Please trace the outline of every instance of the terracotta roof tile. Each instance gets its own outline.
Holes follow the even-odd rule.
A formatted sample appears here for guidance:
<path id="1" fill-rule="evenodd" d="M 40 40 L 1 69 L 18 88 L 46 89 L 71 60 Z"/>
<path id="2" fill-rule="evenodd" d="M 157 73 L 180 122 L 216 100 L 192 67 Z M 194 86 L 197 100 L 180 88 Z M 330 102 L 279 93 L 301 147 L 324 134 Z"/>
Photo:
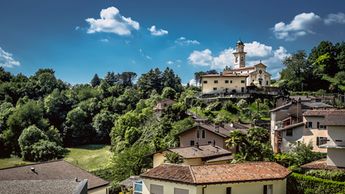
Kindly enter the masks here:
<path id="1" fill-rule="evenodd" d="M 270 180 L 283 179 L 287 177 L 290 173 L 290 171 L 284 167 L 276 163 L 270 162 L 247 162 L 249 163 L 227 164 L 206 165 L 196 166 L 177 165 L 171 164 L 163 164 L 157 167 L 152 169 L 145 173 L 140 176 L 144 178 L 149 178 L 191 184 L 208 184 L 231 183 L 240 182 L 255 181 Z"/>

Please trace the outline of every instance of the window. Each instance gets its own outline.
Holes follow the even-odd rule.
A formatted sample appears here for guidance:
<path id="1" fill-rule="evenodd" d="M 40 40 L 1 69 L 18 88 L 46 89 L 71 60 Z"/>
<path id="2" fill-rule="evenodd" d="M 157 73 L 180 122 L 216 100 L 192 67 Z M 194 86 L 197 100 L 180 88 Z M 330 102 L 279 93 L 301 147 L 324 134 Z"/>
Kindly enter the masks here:
<path id="1" fill-rule="evenodd" d="M 209 83 L 205 80 L 202 82 L 205 84 Z"/>
<path id="2" fill-rule="evenodd" d="M 320 123 L 318 121 L 317 123 L 317 127 L 319 130 L 320 126 Z"/>
<path id="3" fill-rule="evenodd" d="M 202 137 L 204 140 L 205 136 L 205 130 L 202 130 Z"/>
<path id="4" fill-rule="evenodd" d="M 225 84 L 228 84 L 229 82 L 229 80 L 225 80 Z"/>
<path id="5" fill-rule="evenodd" d="M 217 84 L 218 84 L 218 80 L 214 80 L 214 83 Z"/>
<path id="6" fill-rule="evenodd" d="M 231 194 L 231 187 L 227 187 L 226 190 L 226 194 Z"/>
<path id="7" fill-rule="evenodd" d="M 212 144 L 212 141 L 208 141 L 208 144 Z"/>
<path id="8" fill-rule="evenodd" d="M 218 89 L 215 87 L 212 89 L 215 91 Z"/>
<path id="9" fill-rule="evenodd" d="M 186 189 L 174 188 L 174 194 L 189 194 L 189 190 Z"/>
<path id="10" fill-rule="evenodd" d="M 200 131 L 201 130 L 197 129 L 196 134 L 197 138 L 200 138 Z"/>
<path id="11" fill-rule="evenodd" d="M 312 128 L 313 127 L 312 122 L 307 122 L 307 128 Z"/>
<path id="12" fill-rule="evenodd" d="M 266 85 L 269 85 L 269 83 L 270 82 L 266 81 Z"/>
<path id="13" fill-rule="evenodd" d="M 317 137 L 316 142 L 316 144 L 317 146 L 322 145 L 327 143 L 327 137 Z"/>
<path id="14" fill-rule="evenodd" d="M 232 83 L 232 80 L 230 80 L 230 83 Z"/>
<path id="15" fill-rule="evenodd" d="M 163 186 L 160 185 L 150 184 L 150 194 L 163 194 L 164 188 L 163 190 Z"/>
<path id="16" fill-rule="evenodd" d="M 320 129 L 326 129 L 326 126 L 324 125 L 320 125 Z"/>
<path id="17" fill-rule="evenodd" d="M 266 194 L 273 194 L 273 185 L 264 185 L 264 189 L 263 187 L 264 191 L 263 193 Z"/>
<path id="18" fill-rule="evenodd" d="M 241 80 L 241 83 L 245 83 L 245 80 Z"/>
<path id="19" fill-rule="evenodd" d="M 286 136 L 293 136 L 293 130 L 291 129 L 287 129 L 286 134 Z"/>
<path id="20" fill-rule="evenodd" d="M 241 87 L 241 92 L 244 93 L 244 87 Z"/>
<path id="21" fill-rule="evenodd" d="M 194 146 L 195 144 L 194 140 L 191 140 L 190 142 L 190 146 Z"/>
<path id="22" fill-rule="evenodd" d="M 134 184 L 134 194 L 142 194 L 142 181 L 136 181 Z"/>

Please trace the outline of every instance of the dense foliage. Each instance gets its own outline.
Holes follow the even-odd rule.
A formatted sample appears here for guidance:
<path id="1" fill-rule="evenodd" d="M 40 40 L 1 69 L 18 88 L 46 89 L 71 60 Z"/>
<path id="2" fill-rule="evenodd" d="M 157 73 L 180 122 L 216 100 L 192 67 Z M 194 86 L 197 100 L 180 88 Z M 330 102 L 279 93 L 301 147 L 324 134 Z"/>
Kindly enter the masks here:
<path id="1" fill-rule="evenodd" d="M 287 188 L 287 193 L 290 194 L 313 194 L 317 193 L 332 194 L 338 194 L 345 193 L 345 184 L 344 182 L 340 182 L 318 178 L 311 176 L 304 175 L 295 173 L 293 173 L 288 177 Z"/>
<path id="2" fill-rule="evenodd" d="M 334 44 L 327 41 L 321 41 L 318 46 L 314 47 L 308 56 L 305 51 L 298 51 L 285 59 L 282 63 L 286 66 L 281 72 L 281 77 L 277 84 L 284 87 L 292 91 L 317 91 L 322 90 L 330 92 L 345 92 L 345 42 L 338 43 Z"/>
<path id="3" fill-rule="evenodd" d="M 325 179 L 329 180 L 338 181 L 344 182 L 345 180 L 345 171 L 341 170 L 310 170 L 306 172 L 305 175 L 312 176 L 319 178 Z"/>
<path id="4" fill-rule="evenodd" d="M 229 148 L 233 147 L 237 150 L 233 162 L 254 161 L 273 161 L 273 152 L 271 146 L 269 142 L 269 132 L 267 129 L 259 128 L 250 128 L 246 134 L 238 130 L 230 132 L 230 138 L 226 141 Z"/>
<path id="5" fill-rule="evenodd" d="M 155 123 L 158 127 L 160 122 L 153 119 L 153 108 L 157 101 L 166 98 L 175 99 L 176 92 L 180 94 L 183 90 L 180 78 L 168 67 L 162 72 L 158 69 L 154 69 L 139 77 L 137 84 L 133 82 L 137 75 L 133 72 L 126 72 L 120 73 L 108 72 L 103 79 L 96 74 L 88 84 L 71 85 L 56 78 L 53 69 L 40 69 L 32 76 L 28 77 L 22 74 L 13 75 L 0 67 L 0 157 L 7 157 L 11 155 L 20 156 L 27 160 L 46 160 L 60 156 L 63 150 L 62 146 L 75 146 L 92 143 L 107 143 L 120 141 L 113 144 L 113 149 L 121 151 L 132 146 L 145 132 L 144 127 L 149 131 L 148 125 L 142 125 L 147 121 Z M 173 126 L 169 124 L 186 117 L 182 113 L 185 109 L 182 105 L 177 105 L 170 110 L 174 118 L 168 117 L 161 121 L 167 125 L 160 125 L 166 127 L 162 132 L 157 132 L 157 137 L 166 137 Z M 35 132 L 35 138 L 27 136 L 27 130 Z M 169 136 L 170 145 L 176 143 L 176 139 Z M 155 141 L 157 148 L 168 146 Z M 117 136 L 111 140 L 110 134 Z M 143 137 L 140 141 L 147 141 Z"/>
<path id="6" fill-rule="evenodd" d="M 290 150 L 286 153 L 280 153 L 275 155 L 275 161 L 286 167 L 293 166 L 299 166 L 325 157 L 325 154 L 317 152 L 313 152 L 312 150 L 313 148 L 311 144 L 307 144 L 299 142 L 295 143 L 297 144 L 292 145 Z"/>

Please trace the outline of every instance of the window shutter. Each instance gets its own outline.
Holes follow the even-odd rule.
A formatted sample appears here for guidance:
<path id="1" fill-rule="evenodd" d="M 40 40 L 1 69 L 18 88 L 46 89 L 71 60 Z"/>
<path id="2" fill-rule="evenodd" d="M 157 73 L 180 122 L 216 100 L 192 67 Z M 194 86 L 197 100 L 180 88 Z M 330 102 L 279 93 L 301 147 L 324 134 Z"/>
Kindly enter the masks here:
<path id="1" fill-rule="evenodd" d="M 226 190 L 226 194 L 231 194 L 231 187 L 227 187 Z"/>
<path id="2" fill-rule="evenodd" d="M 267 194 L 267 185 L 264 185 L 263 190 L 263 194 Z"/>

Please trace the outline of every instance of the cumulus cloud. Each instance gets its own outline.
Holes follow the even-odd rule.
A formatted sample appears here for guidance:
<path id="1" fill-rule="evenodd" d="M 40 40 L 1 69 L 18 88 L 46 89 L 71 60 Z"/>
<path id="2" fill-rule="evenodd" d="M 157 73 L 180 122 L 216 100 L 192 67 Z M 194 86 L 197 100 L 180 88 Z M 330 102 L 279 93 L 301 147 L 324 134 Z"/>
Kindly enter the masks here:
<path id="1" fill-rule="evenodd" d="M 268 71 L 274 76 L 272 77 L 277 77 L 279 72 L 283 66 L 282 61 L 286 57 L 290 55 L 284 47 L 280 47 L 276 49 L 273 49 L 272 46 L 266 45 L 256 41 L 249 43 L 245 43 L 245 50 L 247 53 L 246 58 L 246 62 L 247 66 L 251 65 L 255 65 L 261 61 L 268 66 Z M 234 61 L 234 57 L 233 52 L 235 52 L 235 48 L 230 47 L 221 51 L 218 55 L 214 55 L 210 49 L 206 49 L 201 51 L 194 51 L 190 54 L 188 58 L 188 62 L 193 65 L 200 66 L 207 66 L 213 69 L 218 69 L 222 70 L 225 66 L 229 66 L 235 69 Z"/>
<path id="2" fill-rule="evenodd" d="M 314 33 L 312 30 L 313 25 L 314 25 L 321 20 L 320 16 L 319 16 L 312 12 L 308 13 L 303 13 L 296 15 L 292 21 L 288 24 L 287 24 L 283 22 L 276 23 L 272 30 L 273 30 L 274 34 L 277 39 L 282 39 L 287 41 L 291 41 L 295 40 L 299 37 L 304 36 L 308 34 L 312 34 Z"/>
<path id="3" fill-rule="evenodd" d="M 195 40 L 190 40 L 185 37 L 181 37 L 176 40 L 175 41 L 176 44 L 183 46 L 195 45 L 199 45 L 200 43 L 199 41 Z"/>
<path id="4" fill-rule="evenodd" d="M 337 24 L 335 23 L 341 24 L 345 24 L 345 14 L 341 12 L 335 14 L 333 13 L 329 14 L 324 20 L 324 23 L 328 25 L 333 24 Z"/>
<path id="5" fill-rule="evenodd" d="M 20 66 L 20 62 L 15 60 L 13 57 L 13 55 L 11 53 L 7 52 L 0 47 L 0 66 L 5 67 L 9 67 L 11 68 L 16 66 Z"/>
<path id="6" fill-rule="evenodd" d="M 156 36 L 163 36 L 168 34 L 168 31 L 163 29 L 157 29 L 155 25 L 154 25 L 149 28 L 147 29 L 150 31 L 151 35 Z"/>
<path id="7" fill-rule="evenodd" d="M 86 23 L 87 21 L 90 25 L 87 31 L 87 33 L 93 33 L 100 32 L 113 33 L 118 35 L 123 36 L 131 35 L 131 32 L 135 30 L 139 30 L 140 26 L 138 22 L 133 20 L 129 17 L 125 17 L 120 14 L 119 10 L 115 7 L 109 7 L 101 10 L 99 19 L 89 18 L 86 19 Z"/>
<path id="8" fill-rule="evenodd" d="M 105 38 L 99 40 L 102 42 L 106 42 L 105 43 L 109 42 L 109 39 Z"/>

